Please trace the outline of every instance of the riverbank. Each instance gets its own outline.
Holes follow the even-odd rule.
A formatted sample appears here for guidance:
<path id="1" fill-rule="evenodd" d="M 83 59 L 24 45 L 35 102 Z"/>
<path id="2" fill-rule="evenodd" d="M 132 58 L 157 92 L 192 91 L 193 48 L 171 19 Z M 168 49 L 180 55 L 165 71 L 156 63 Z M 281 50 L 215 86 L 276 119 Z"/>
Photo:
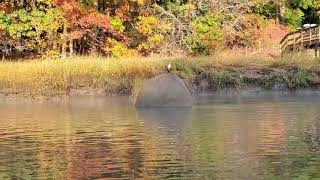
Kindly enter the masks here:
<path id="1" fill-rule="evenodd" d="M 155 59 L 149 58 L 113 59 L 98 57 L 76 57 L 64 59 L 57 59 L 10 62 L 6 61 L 0 63 L 0 92 L 1 96 L 16 96 L 37 97 L 44 96 L 48 97 L 57 96 L 90 95 L 112 96 L 115 95 L 129 95 L 137 93 L 144 79 L 150 78 L 162 73 L 166 73 L 164 66 L 170 62 L 173 64 L 173 72 L 183 78 L 187 85 L 193 93 L 211 93 L 218 92 L 224 89 L 240 89 L 257 88 L 263 90 L 291 90 L 309 88 L 318 88 L 320 85 L 320 64 L 319 60 L 305 56 L 292 56 L 281 59 L 277 59 L 261 57 L 225 57 L 217 56 L 215 57 L 179 58 L 169 58 Z"/>

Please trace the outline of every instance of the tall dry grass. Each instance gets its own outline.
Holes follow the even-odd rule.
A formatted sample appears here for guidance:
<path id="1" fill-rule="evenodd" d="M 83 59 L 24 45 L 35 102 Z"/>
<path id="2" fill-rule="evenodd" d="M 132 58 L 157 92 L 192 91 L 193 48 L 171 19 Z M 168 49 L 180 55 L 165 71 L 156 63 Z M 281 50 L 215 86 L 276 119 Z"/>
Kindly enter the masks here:
<path id="1" fill-rule="evenodd" d="M 139 57 L 123 59 L 114 59 L 99 57 L 75 57 L 64 59 L 53 59 L 26 61 L 9 62 L 5 61 L 0 61 L 0 91 L 8 93 L 23 93 L 35 95 L 48 94 L 51 92 L 63 92 L 68 93 L 69 89 L 86 88 L 90 88 L 95 89 L 99 88 L 103 89 L 107 92 L 119 92 L 128 93 L 136 91 L 135 86 L 136 83 L 141 84 L 142 80 L 165 72 L 165 65 L 169 62 L 173 63 L 174 72 L 183 78 L 193 80 L 205 73 L 214 86 L 225 86 L 229 84 L 240 86 L 255 80 L 245 78 L 250 76 L 250 72 L 254 71 L 255 74 L 264 73 L 275 74 L 283 79 L 289 79 L 285 82 L 292 87 L 298 86 L 306 86 L 310 84 L 309 79 L 311 74 L 317 73 L 320 69 L 320 61 L 311 57 L 303 55 L 297 56 L 287 56 L 281 59 L 277 59 L 261 57 L 246 57 L 220 56 L 218 55 L 214 57 L 174 58 L 164 58 L 156 59 Z M 260 81 L 274 81 L 274 78 L 266 78 L 266 76 L 261 76 Z"/>
<path id="2" fill-rule="evenodd" d="M 73 57 L 75 58 L 49 60 L 51 59 L 43 60 L 8 62 L 4 61 L 0 63 L 0 90 L 7 90 L 13 93 L 25 92 L 29 92 L 33 94 L 39 94 L 46 93 L 53 90 L 60 91 L 66 91 L 71 88 L 78 88 L 83 86 L 87 86 L 93 88 L 104 88 L 109 89 L 118 88 L 118 86 L 129 86 L 126 88 L 130 88 L 131 82 L 134 78 L 148 78 L 164 71 L 164 64 L 165 60 L 161 61 L 156 61 L 149 59 L 130 59 L 120 60 L 96 57 Z"/>

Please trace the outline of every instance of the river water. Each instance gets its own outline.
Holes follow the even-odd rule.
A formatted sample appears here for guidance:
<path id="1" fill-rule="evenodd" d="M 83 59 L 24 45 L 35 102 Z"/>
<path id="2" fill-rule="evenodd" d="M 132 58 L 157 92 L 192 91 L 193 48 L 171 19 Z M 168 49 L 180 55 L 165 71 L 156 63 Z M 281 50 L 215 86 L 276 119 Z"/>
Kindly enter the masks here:
<path id="1" fill-rule="evenodd" d="M 72 98 L 67 100 L 42 102 L 12 101 L 0 100 L 0 179 L 118 179 L 258 179 L 313 179 L 320 178 L 320 97 L 304 96 L 293 96 L 279 97 L 275 96 L 254 98 L 218 98 L 206 96 L 196 98 L 194 108 L 186 109 L 135 109 L 126 97 L 104 98 Z"/>

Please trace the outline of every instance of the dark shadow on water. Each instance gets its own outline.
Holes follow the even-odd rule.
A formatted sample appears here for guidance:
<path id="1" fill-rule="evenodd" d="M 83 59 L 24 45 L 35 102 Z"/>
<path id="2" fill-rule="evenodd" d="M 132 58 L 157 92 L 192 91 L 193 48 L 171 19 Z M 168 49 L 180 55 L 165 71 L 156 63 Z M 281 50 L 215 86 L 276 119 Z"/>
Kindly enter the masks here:
<path id="1" fill-rule="evenodd" d="M 137 108 L 136 110 L 139 116 L 143 118 L 146 126 L 151 127 L 156 127 L 167 128 L 171 130 L 180 130 L 184 128 L 190 116 L 192 109 L 193 108 Z"/>

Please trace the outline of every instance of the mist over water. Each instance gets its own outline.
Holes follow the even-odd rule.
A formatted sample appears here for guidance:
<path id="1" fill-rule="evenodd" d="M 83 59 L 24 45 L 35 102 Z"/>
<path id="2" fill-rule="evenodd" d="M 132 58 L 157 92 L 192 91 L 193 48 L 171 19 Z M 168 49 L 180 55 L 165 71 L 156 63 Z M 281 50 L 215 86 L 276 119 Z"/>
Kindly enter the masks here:
<path id="1" fill-rule="evenodd" d="M 129 101 L 127 97 L 103 98 L 73 98 L 69 100 L 58 102 L 16 102 L 0 101 L 0 179 L 18 179 L 22 177 L 26 179 L 88 179 L 109 178 L 132 179 L 138 178 L 181 179 L 310 179 L 320 178 L 320 97 L 308 96 L 291 96 L 281 97 L 271 96 L 269 97 L 243 98 L 221 98 L 204 97 L 198 98 L 192 108 L 184 108 L 136 109 Z"/>

